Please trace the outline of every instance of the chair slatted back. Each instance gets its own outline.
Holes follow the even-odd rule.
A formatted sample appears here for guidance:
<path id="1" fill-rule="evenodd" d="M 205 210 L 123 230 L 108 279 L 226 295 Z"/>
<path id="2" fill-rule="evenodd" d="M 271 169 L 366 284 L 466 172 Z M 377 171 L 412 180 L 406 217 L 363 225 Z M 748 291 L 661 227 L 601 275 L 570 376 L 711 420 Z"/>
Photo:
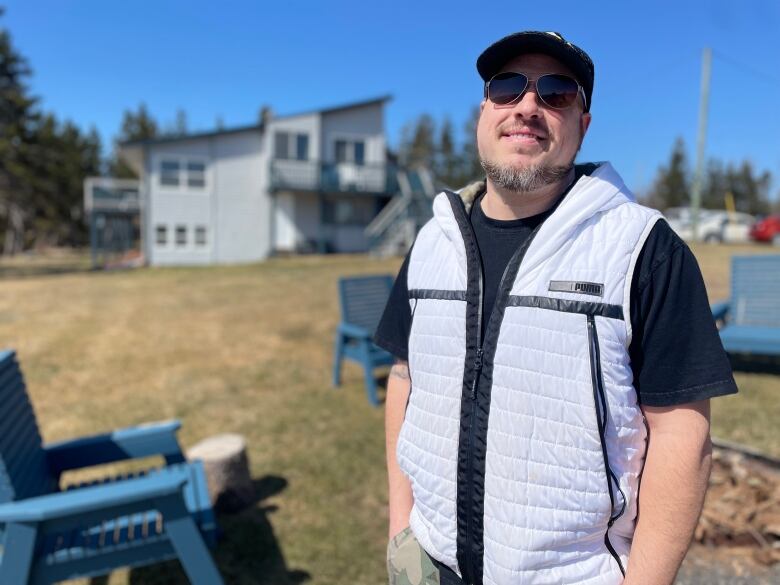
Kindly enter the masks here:
<path id="1" fill-rule="evenodd" d="M 0 503 L 32 497 L 48 493 L 54 489 L 54 481 L 49 471 L 35 415 L 27 394 L 22 373 L 13 351 L 0 351 Z"/>
<path id="2" fill-rule="evenodd" d="M 394 278 L 390 275 L 371 275 L 373 276 L 343 277 L 339 279 L 339 291 L 342 321 L 351 325 L 355 325 L 367 329 L 372 335 L 380 320 L 391 291 Z"/>
<path id="3" fill-rule="evenodd" d="M 733 322 L 738 325 L 780 327 L 780 255 L 763 255 L 759 256 L 741 256 L 732 258 L 731 307 Z"/>

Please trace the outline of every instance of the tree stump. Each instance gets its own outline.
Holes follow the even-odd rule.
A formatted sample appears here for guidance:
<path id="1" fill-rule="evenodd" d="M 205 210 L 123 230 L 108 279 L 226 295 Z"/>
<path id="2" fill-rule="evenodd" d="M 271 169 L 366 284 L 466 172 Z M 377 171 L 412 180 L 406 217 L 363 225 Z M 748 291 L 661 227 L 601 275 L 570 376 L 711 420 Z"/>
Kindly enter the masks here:
<path id="1" fill-rule="evenodd" d="M 253 502 L 255 494 L 249 470 L 246 441 L 241 435 L 233 434 L 221 434 L 202 440 L 187 451 L 187 458 L 191 460 L 201 460 L 204 466 L 210 498 L 215 509 L 225 512 L 235 512 Z"/>

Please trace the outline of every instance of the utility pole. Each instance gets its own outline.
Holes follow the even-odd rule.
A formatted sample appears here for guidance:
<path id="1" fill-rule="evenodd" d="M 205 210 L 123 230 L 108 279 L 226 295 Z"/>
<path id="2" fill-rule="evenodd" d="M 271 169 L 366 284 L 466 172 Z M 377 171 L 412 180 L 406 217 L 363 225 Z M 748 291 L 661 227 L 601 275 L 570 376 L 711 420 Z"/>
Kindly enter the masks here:
<path id="1" fill-rule="evenodd" d="M 694 241 L 698 241 L 699 213 L 701 205 L 701 195 L 703 182 L 705 149 L 708 114 L 708 108 L 710 87 L 712 51 L 709 47 L 704 47 L 702 58 L 702 69 L 697 149 L 696 167 L 691 197 L 692 225 L 692 235 Z"/>

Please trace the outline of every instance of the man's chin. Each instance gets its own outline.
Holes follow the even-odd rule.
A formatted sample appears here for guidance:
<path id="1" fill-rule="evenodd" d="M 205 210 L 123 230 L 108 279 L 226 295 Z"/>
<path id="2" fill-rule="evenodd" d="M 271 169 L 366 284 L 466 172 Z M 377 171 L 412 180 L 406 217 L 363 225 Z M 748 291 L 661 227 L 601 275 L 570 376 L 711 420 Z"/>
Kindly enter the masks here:
<path id="1" fill-rule="evenodd" d="M 530 192 L 562 180 L 571 172 L 572 165 L 562 166 L 552 166 L 546 165 L 537 158 L 524 158 L 520 160 L 515 156 L 509 163 L 505 160 L 499 162 L 482 159 L 481 163 L 489 180 L 494 184 L 511 191 L 524 192 Z"/>
<path id="2" fill-rule="evenodd" d="M 542 157 L 529 155 L 524 153 L 517 153 L 512 155 L 507 156 L 504 160 L 499 162 L 500 165 L 506 168 L 511 168 L 520 171 L 533 167 L 537 167 L 544 166 L 544 161 Z"/>

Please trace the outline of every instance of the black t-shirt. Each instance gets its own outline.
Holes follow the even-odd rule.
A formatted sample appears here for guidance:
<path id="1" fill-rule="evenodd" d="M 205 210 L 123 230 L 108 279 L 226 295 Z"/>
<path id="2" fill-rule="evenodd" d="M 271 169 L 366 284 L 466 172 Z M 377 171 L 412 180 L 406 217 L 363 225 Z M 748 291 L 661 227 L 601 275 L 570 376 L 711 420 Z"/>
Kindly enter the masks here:
<path id="1" fill-rule="evenodd" d="M 665 221 L 658 221 L 652 229 L 639 255 L 632 280 L 630 315 L 633 332 L 629 352 L 635 387 L 641 404 L 652 406 L 670 406 L 738 392 L 729 362 L 721 343 L 710 309 L 704 283 L 696 260 L 689 248 L 673 231 Z M 554 210 L 528 218 L 504 221 L 487 218 L 481 210 L 481 197 L 474 202 L 470 216 L 482 258 L 484 282 L 483 314 L 489 315 L 495 301 L 499 282 L 513 253 Z M 407 278 L 409 254 L 400 270 L 374 338 L 376 344 L 403 360 L 408 360 L 408 339 L 412 318 L 408 295 Z M 577 178 L 594 167 L 577 167 Z"/>

